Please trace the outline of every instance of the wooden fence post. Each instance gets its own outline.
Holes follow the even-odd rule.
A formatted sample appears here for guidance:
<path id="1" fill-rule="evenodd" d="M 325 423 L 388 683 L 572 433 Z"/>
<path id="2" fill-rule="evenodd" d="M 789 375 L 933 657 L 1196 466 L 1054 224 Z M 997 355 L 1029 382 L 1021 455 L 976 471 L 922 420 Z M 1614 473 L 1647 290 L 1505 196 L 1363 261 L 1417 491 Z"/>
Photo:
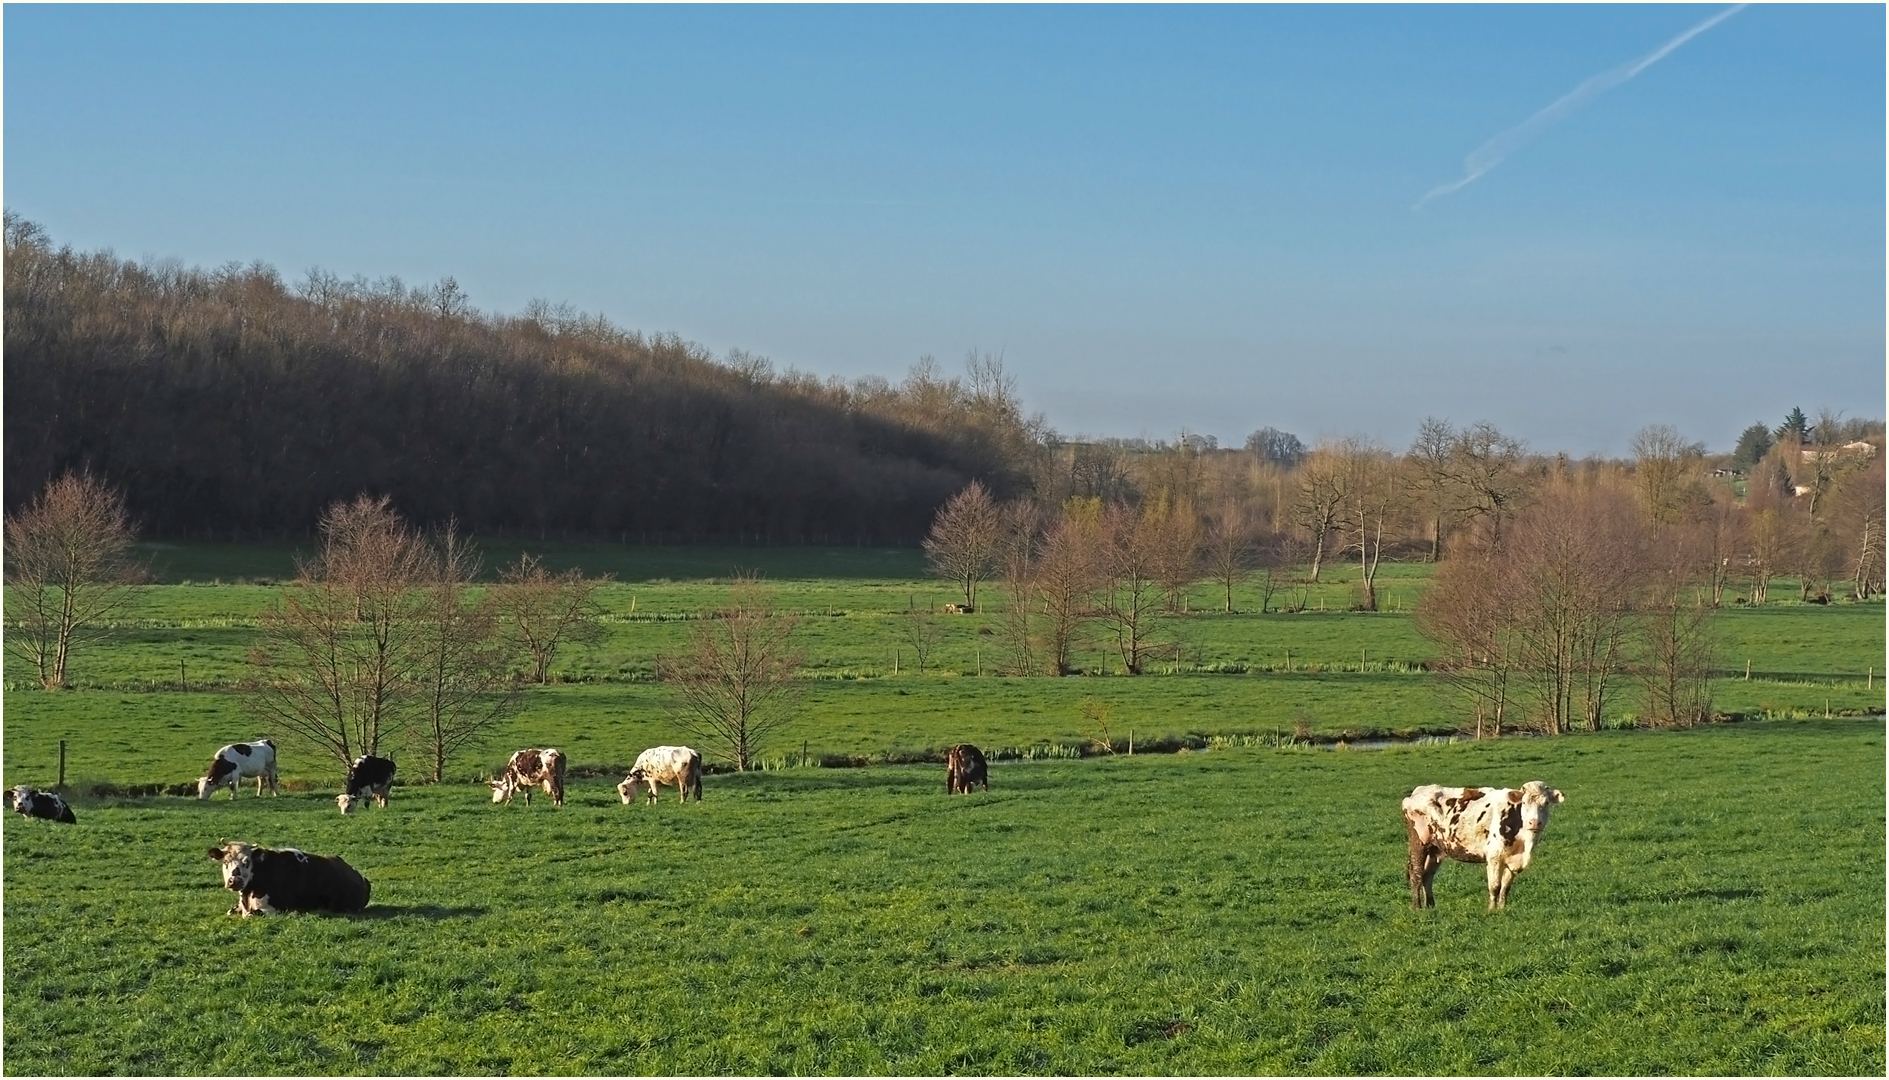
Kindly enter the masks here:
<path id="1" fill-rule="evenodd" d="M 61 789 L 65 788 L 66 772 L 67 744 L 65 739 L 59 739 L 58 744 L 57 787 Z"/>

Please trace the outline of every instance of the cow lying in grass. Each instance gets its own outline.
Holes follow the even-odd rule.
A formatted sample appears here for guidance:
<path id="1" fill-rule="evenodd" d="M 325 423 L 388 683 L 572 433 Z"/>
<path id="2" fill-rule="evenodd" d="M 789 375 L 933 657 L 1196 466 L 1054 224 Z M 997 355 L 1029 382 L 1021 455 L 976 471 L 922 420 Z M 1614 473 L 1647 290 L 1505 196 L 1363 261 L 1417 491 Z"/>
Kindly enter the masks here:
<path id="1" fill-rule="evenodd" d="M 699 803 L 702 797 L 702 756 L 691 748 L 680 746 L 660 746 L 645 750 L 637 758 L 630 773 L 617 787 L 623 804 L 628 805 L 636 801 L 639 783 L 647 787 L 648 802 L 653 805 L 658 802 L 658 787 L 674 784 L 678 787 L 680 801 L 685 803 L 691 792 Z"/>
<path id="2" fill-rule="evenodd" d="M 267 849 L 244 843 L 227 841 L 208 850 L 208 857 L 221 863 L 224 887 L 238 894 L 238 904 L 228 914 L 244 916 L 295 911 L 359 912 L 367 906 L 371 883 L 339 857 L 310 855 L 295 849 Z"/>
<path id="3" fill-rule="evenodd" d="M 555 748 L 518 750 L 512 755 L 503 773 L 491 783 L 494 803 L 509 803 L 516 792 L 523 790 L 527 805 L 531 805 L 532 787 L 541 786 L 552 799 L 555 806 L 561 807 L 564 802 L 565 755 Z"/>
<path id="4" fill-rule="evenodd" d="M 373 797 L 381 809 L 386 807 L 396 766 L 391 759 L 364 755 L 352 762 L 347 775 L 343 793 L 336 797 L 337 806 L 344 815 L 349 813 L 354 805 Z"/>
<path id="5" fill-rule="evenodd" d="M 37 790 L 25 785 L 13 788 L 10 794 L 11 808 L 24 816 L 40 818 L 61 823 L 76 823 L 76 816 L 60 795 L 54 792 Z"/>
<path id="6" fill-rule="evenodd" d="M 1534 849 L 1548 818 L 1549 806 L 1563 802 L 1563 793 L 1532 780 L 1519 789 L 1458 788 L 1429 785 L 1416 788 L 1402 803 L 1408 837 L 1408 872 L 1413 908 L 1435 907 L 1431 883 L 1443 858 L 1486 865 L 1490 910 L 1506 907 L 1512 880 L 1530 865 Z"/>

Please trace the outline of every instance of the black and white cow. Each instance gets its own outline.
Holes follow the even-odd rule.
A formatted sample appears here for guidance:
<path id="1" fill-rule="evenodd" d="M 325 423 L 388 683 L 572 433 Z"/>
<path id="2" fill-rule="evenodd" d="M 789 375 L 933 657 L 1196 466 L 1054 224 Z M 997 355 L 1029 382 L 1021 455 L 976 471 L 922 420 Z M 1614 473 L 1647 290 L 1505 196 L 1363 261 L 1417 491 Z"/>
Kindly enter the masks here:
<path id="1" fill-rule="evenodd" d="M 37 790 L 25 785 L 20 785 L 11 790 L 11 807 L 22 815 L 64 823 L 76 823 L 76 816 L 60 795 L 53 792 Z"/>
<path id="2" fill-rule="evenodd" d="M 250 743 L 240 743 L 224 746 L 216 753 L 206 773 L 198 782 L 198 799 L 207 799 L 218 787 L 229 786 L 234 800 L 240 780 L 253 776 L 257 778 L 257 796 L 261 794 L 265 781 L 272 795 L 277 794 L 277 773 L 276 748 L 271 740 L 265 739 Z"/>
<path id="3" fill-rule="evenodd" d="M 371 883 L 339 857 L 311 855 L 295 849 L 267 849 L 244 843 L 227 841 L 208 850 L 208 857 L 221 864 L 224 887 L 238 894 L 238 904 L 228 914 L 244 916 L 295 911 L 359 912 L 368 905 Z"/>
<path id="4" fill-rule="evenodd" d="M 1408 837 L 1407 873 L 1414 908 L 1435 907 L 1432 882 L 1443 858 L 1485 864 L 1490 910 L 1506 907 L 1514 877 L 1528 868 L 1552 807 L 1564 801 L 1563 793 L 1539 781 L 1531 781 L 1517 789 L 1462 788 L 1427 785 L 1416 788 L 1402 802 Z"/>
<path id="5" fill-rule="evenodd" d="M 336 797 L 337 805 L 344 815 L 349 813 L 354 805 L 363 801 L 371 795 L 382 809 L 386 807 L 396 766 L 391 759 L 367 755 L 363 755 L 355 760 L 349 768 L 343 793 Z"/>
<path id="6" fill-rule="evenodd" d="M 518 791 L 523 790 L 527 806 L 531 804 L 532 788 L 540 785 L 551 798 L 555 806 L 564 805 L 565 754 L 554 748 L 541 749 L 524 749 L 514 752 L 500 777 L 490 782 L 493 792 L 493 803 L 508 803 Z"/>

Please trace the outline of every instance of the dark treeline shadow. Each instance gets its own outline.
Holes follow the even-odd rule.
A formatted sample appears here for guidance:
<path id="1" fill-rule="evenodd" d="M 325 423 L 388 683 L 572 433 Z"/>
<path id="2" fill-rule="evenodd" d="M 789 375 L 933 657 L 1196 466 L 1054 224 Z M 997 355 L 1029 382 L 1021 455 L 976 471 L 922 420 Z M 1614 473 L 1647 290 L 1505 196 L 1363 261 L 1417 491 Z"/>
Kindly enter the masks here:
<path id="1" fill-rule="evenodd" d="M 262 263 L 206 270 L 54 247 L 40 227 L 8 213 L 5 248 L 5 487 L 9 511 L 62 471 L 88 468 L 122 488 L 144 532 L 161 536 L 252 538 L 307 535 L 325 505 L 364 493 L 389 495 L 405 518 L 425 526 L 452 518 L 478 534 L 655 542 L 810 543 L 916 543 L 939 505 L 974 477 L 1005 494 L 1022 490 L 1036 433 L 1004 379 L 945 379 L 925 360 L 903 382 L 822 380 L 735 354 L 719 364 L 702 348 L 668 335 L 646 337 L 564 308 L 535 303 L 520 317 L 473 310 L 452 280 L 413 289 L 395 279 L 346 281 L 318 271 L 292 287 Z"/>

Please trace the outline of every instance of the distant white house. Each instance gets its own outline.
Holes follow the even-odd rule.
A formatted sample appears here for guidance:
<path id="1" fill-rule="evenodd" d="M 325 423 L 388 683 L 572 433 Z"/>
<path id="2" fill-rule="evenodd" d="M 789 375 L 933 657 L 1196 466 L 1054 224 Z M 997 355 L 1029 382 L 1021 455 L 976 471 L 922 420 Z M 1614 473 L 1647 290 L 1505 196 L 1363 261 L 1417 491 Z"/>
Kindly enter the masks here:
<path id="1" fill-rule="evenodd" d="M 1855 454 L 1871 458 L 1877 450 L 1870 442 L 1858 440 L 1840 446 L 1828 448 L 1804 447 L 1801 452 L 1804 462 L 1813 462 L 1838 459 L 1846 455 Z"/>

